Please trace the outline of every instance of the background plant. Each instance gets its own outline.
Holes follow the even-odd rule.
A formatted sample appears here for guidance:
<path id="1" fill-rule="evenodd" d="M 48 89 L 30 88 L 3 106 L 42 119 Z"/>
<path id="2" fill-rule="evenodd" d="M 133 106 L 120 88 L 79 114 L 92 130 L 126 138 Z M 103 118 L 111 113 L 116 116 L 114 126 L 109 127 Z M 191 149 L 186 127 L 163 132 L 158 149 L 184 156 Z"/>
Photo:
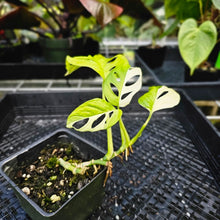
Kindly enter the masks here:
<path id="1" fill-rule="evenodd" d="M 206 60 L 212 51 L 217 41 L 217 31 L 215 25 L 210 21 L 206 21 L 204 22 L 198 27 L 195 19 L 187 19 L 181 26 L 178 36 L 179 47 L 181 55 L 186 64 L 190 67 L 190 75 L 193 75 L 195 69 Z"/>
<path id="2" fill-rule="evenodd" d="M 82 0 L 64 0 L 60 1 L 52 0 L 33 0 L 24 2 L 19 0 L 7 0 L 3 2 L 9 3 L 13 10 L 1 16 L 0 21 L 0 29 L 27 29 L 37 33 L 41 36 L 46 37 L 65 38 L 79 35 L 78 26 L 78 21 L 82 16 L 87 17 L 93 17 L 96 21 L 96 25 L 93 29 L 94 33 L 98 29 L 104 26 L 112 20 L 121 14 L 123 10 L 122 7 L 104 0 L 92 0 L 88 1 Z"/>
<path id="3" fill-rule="evenodd" d="M 141 89 L 142 83 L 142 72 L 140 68 L 134 67 L 135 68 L 130 67 L 128 60 L 122 55 L 117 55 L 112 58 L 106 58 L 101 55 L 97 55 L 93 56 L 89 56 L 71 57 L 67 56 L 66 61 L 66 67 L 67 71 L 66 75 L 70 74 L 81 67 L 88 67 L 94 70 L 103 78 L 102 89 L 102 98 L 95 98 L 87 101 L 79 106 L 68 116 L 66 128 L 73 128 L 78 131 L 83 132 L 95 132 L 101 130 L 107 130 L 107 152 L 103 158 L 95 159 L 77 164 L 65 161 L 60 157 L 58 160 L 61 166 L 75 174 L 83 174 L 90 166 L 103 165 L 108 167 L 107 176 L 111 174 L 112 165 L 111 160 L 115 157 L 124 154 L 126 159 L 132 150 L 132 146 L 142 134 L 142 133 L 148 124 L 154 112 L 159 110 L 176 106 L 179 102 L 180 98 L 179 94 L 172 89 L 164 86 L 155 86 L 150 88 L 148 92 L 143 95 L 138 99 L 138 103 L 149 111 L 145 121 L 135 136 L 131 138 L 123 122 L 123 108 L 129 105 L 134 95 Z M 112 134 L 112 126 L 117 123 L 119 124 L 121 139 L 121 145 L 116 151 L 114 148 Z"/>
<path id="4" fill-rule="evenodd" d="M 175 25 L 181 24 L 178 35 L 178 40 L 180 52 L 183 59 L 190 69 L 190 74 L 192 75 L 197 67 L 202 66 L 208 58 L 218 41 L 220 24 L 220 6 L 217 0 L 193 0 L 189 1 L 181 0 L 165 0 L 165 6 L 166 18 L 173 17 L 175 18 Z"/>

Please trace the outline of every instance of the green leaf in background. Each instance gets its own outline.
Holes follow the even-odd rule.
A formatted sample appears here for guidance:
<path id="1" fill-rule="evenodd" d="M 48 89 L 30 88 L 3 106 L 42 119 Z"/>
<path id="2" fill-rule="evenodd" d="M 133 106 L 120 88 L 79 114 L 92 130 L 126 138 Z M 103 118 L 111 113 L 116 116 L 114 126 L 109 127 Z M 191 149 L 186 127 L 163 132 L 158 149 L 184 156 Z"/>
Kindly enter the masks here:
<path id="1" fill-rule="evenodd" d="M 180 0 L 165 0 L 165 12 L 166 18 L 168 18 L 174 16 L 179 20 L 184 20 L 188 18 L 192 18 L 199 19 L 201 15 L 200 14 L 199 1 Z M 202 5 L 206 5 L 207 0 L 203 0 L 204 4 Z"/>
<path id="2" fill-rule="evenodd" d="M 117 123 L 120 118 L 122 114 L 122 112 L 120 109 L 116 109 L 109 103 L 104 100 L 99 98 L 95 98 L 84 103 L 75 109 L 68 117 L 66 127 L 69 128 L 73 128 L 79 131 L 83 132 L 88 131 L 93 132 L 106 129 L 111 127 L 116 123 Z"/>
<path id="3" fill-rule="evenodd" d="M 220 10 L 220 0 L 212 0 L 213 3 L 216 8 Z"/>
<path id="4" fill-rule="evenodd" d="M 159 110 L 170 108 L 174 107 L 174 106 L 178 105 L 178 104 L 180 100 L 180 95 L 174 90 L 165 86 L 152 86 L 154 87 L 150 87 L 148 92 L 146 93 L 138 99 L 138 103 L 145 108 L 148 109 L 151 114 Z"/>
<path id="5" fill-rule="evenodd" d="M 92 56 L 77 56 L 73 57 L 67 56 L 66 59 L 66 68 L 67 72 L 66 72 L 65 76 L 69 75 L 73 72 L 81 67 L 87 67 L 92 69 L 98 73 L 103 79 L 105 79 L 112 69 L 115 67 L 123 65 L 124 66 L 128 69 L 130 67 L 129 63 L 126 58 L 122 55 L 117 55 L 111 58 L 107 58 L 103 56 L 100 54 Z"/>
<path id="6" fill-rule="evenodd" d="M 215 67 L 215 68 L 220 69 L 220 52 L 219 52 L 216 60 Z"/>
<path id="7" fill-rule="evenodd" d="M 174 33 L 175 29 L 177 29 L 179 22 L 178 18 L 177 20 L 176 18 L 172 23 L 159 37 L 160 38 L 162 38 L 171 34 Z"/>
<path id="8" fill-rule="evenodd" d="M 199 65 L 208 58 L 208 57 L 215 45 L 217 40 L 217 31 L 215 26 L 213 22 L 209 21 L 207 21 L 203 22 L 198 28 L 196 20 L 192 19 L 186 19 L 188 20 L 184 21 L 180 28 L 178 35 L 178 40 L 180 52 L 183 59 L 190 68 L 190 74 L 192 75 L 195 69 Z"/>
<path id="9" fill-rule="evenodd" d="M 141 69 L 136 67 L 128 69 L 128 64 L 127 66 L 125 62 L 123 66 L 123 64 L 114 68 L 108 76 L 103 83 L 103 93 L 106 99 L 113 105 L 119 107 L 124 107 L 129 104 L 132 98 L 140 89 L 142 85 L 142 73 Z"/>

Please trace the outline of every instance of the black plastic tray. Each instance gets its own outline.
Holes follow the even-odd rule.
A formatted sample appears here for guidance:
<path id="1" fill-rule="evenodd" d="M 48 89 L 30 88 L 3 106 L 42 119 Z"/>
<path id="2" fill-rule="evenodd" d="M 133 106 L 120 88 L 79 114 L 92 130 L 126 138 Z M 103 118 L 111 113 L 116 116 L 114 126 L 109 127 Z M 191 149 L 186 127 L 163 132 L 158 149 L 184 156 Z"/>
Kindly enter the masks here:
<path id="1" fill-rule="evenodd" d="M 197 108 L 193 105 L 190 98 L 180 91 L 181 97 L 181 103 L 175 108 L 168 110 L 163 110 L 155 114 L 147 129 L 133 147 L 134 152 L 124 163 L 117 157 L 113 162 L 114 166 L 112 177 L 108 179 L 105 191 L 105 196 L 103 204 L 89 219 L 207 219 L 220 219 L 220 172 L 220 166 L 219 162 L 220 154 L 220 137 L 216 130 Z M 59 128 L 65 127 L 66 117 L 77 105 L 88 99 L 101 95 L 101 91 L 81 91 L 77 92 L 31 93 L 8 94 L 0 103 L 0 160 L 2 160 L 51 132 Z M 12 190 L 2 176 L 0 176 L 0 219 L 30 219 L 20 206 Z M 146 118 L 146 111 L 134 101 L 129 108 L 125 109 L 124 121 L 132 137 Z M 105 132 L 95 133 L 77 133 L 104 151 L 106 145 Z M 117 135 L 118 131 L 117 125 L 113 130 L 115 146 L 120 145 L 120 139 Z M 146 88 L 141 93 L 148 89 Z"/>
<path id="2" fill-rule="evenodd" d="M 220 80 L 216 81 L 194 82 L 184 82 L 184 70 L 185 66 L 184 62 L 181 57 L 177 46 L 167 46 L 166 54 L 165 59 L 162 66 L 157 68 L 151 69 L 141 57 L 136 50 L 136 60 L 138 64 L 142 69 L 143 73 L 149 76 L 151 85 L 166 85 L 170 87 L 183 89 L 193 100 L 203 100 L 201 99 L 210 100 L 220 100 Z M 149 82 L 147 85 L 149 86 Z"/>
<path id="3" fill-rule="evenodd" d="M 65 64 L 63 63 L 50 63 L 43 62 L 39 63 L 0 63 L 0 80 L 25 79 L 58 79 L 73 78 L 77 79 L 79 78 L 83 79 L 88 78 L 93 78 L 97 76 L 96 72 L 90 69 L 86 68 L 80 68 L 80 70 L 78 70 L 73 74 L 67 77 L 64 77 L 65 73 L 66 73 Z"/>

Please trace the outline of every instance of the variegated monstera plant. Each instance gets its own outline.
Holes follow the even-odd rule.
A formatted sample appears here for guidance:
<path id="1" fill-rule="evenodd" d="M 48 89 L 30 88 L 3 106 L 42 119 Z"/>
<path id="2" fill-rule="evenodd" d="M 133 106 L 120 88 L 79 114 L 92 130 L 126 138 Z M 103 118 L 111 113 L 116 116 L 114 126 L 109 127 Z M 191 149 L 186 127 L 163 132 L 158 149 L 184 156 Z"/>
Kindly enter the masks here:
<path id="1" fill-rule="evenodd" d="M 142 88 L 142 72 L 140 68 L 136 67 L 130 67 L 128 60 L 122 55 L 117 55 L 112 58 L 107 58 L 101 55 L 72 57 L 67 56 L 66 61 L 66 67 L 67 71 L 66 75 L 70 74 L 81 67 L 88 67 L 94 70 L 103 78 L 102 89 L 102 98 L 95 98 L 87 101 L 79 106 L 68 116 L 67 123 L 67 128 L 73 128 L 79 131 L 84 132 L 88 131 L 93 132 L 101 130 L 107 130 L 107 152 L 103 158 L 95 159 L 80 163 L 71 163 L 60 158 L 59 159 L 59 164 L 74 174 L 84 174 L 86 170 L 93 166 L 101 165 L 108 166 L 106 178 L 111 175 L 112 169 L 112 165 L 111 160 L 115 157 L 124 154 L 126 159 L 129 154 L 129 150 L 132 151 L 132 146 L 137 140 L 139 138 L 152 117 L 153 113 L 159 110 L 176 106 L 180 102 L 180 97 L 178 93 L 172 89 L 165 86 L 156 86 L 150 87 L 149 91 L 143 95 L 138 100 L 139 104 L 148 110 L 150 112 L 146 116 L 146 120 L 138 132 L 134 137 L 130 137 L 123 122 L 123 112 L 122 108 L 129 105 L 133 96 Z M 114 124 L 119 123 L 121 138 L 121 145 L 116 152 L 114 149 L 112 134 L 112 127 Z"/>

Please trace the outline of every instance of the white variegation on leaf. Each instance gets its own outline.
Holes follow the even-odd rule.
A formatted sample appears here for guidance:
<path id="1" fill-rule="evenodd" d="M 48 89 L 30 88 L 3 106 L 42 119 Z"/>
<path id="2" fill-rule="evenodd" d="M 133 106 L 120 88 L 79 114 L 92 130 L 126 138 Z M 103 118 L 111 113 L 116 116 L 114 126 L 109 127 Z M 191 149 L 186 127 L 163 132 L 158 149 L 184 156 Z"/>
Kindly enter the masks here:
<path id="1" fill-rule="evenodd" d="M 141 89 L 142 83 L 142 73 L 141 69 L 137 67 L 132 68 L 128 69 L 125 73 L 126 68 L 125 67 L 122 71 L 119 66 L 119 68 L 117 69 L 113 69 L 103 83 L 103 93 L 107 101 L 108 101 L 113 105 L 119 107 L 123 107 L 127 106 L 130 102 L 133 96 Z"/>
<path id="2" fill-rule="evenodd" d="M 150 87 L 149 91 L 142 96 L 140 97 L 138 101 L 140 105 L 147 109 L 148 109 L 151 114 L 159 110 L 170 108 L 171 108 L 177 105 L 180 101 L 180 95 L 173 89 L 169 88 L 165 86 L 152 86 L 154 87 Z"/>
<path id="3" fill-rule="evenodd" d="M 93 132 L 110 128 L 111 127 L 118 122 L 123 112 L 119 109 L 117 109 L 109 103 L 104 100 L 99 98 L 95 98 L 84 103 L 75 109 L 68 117 L 66 127 L 69 128 L 73 128 L 79 131 L 83 132 L 88 131 Z M 78 128 L 77 124 L 77 122 L 79 126 L 80 125 Z"/>

